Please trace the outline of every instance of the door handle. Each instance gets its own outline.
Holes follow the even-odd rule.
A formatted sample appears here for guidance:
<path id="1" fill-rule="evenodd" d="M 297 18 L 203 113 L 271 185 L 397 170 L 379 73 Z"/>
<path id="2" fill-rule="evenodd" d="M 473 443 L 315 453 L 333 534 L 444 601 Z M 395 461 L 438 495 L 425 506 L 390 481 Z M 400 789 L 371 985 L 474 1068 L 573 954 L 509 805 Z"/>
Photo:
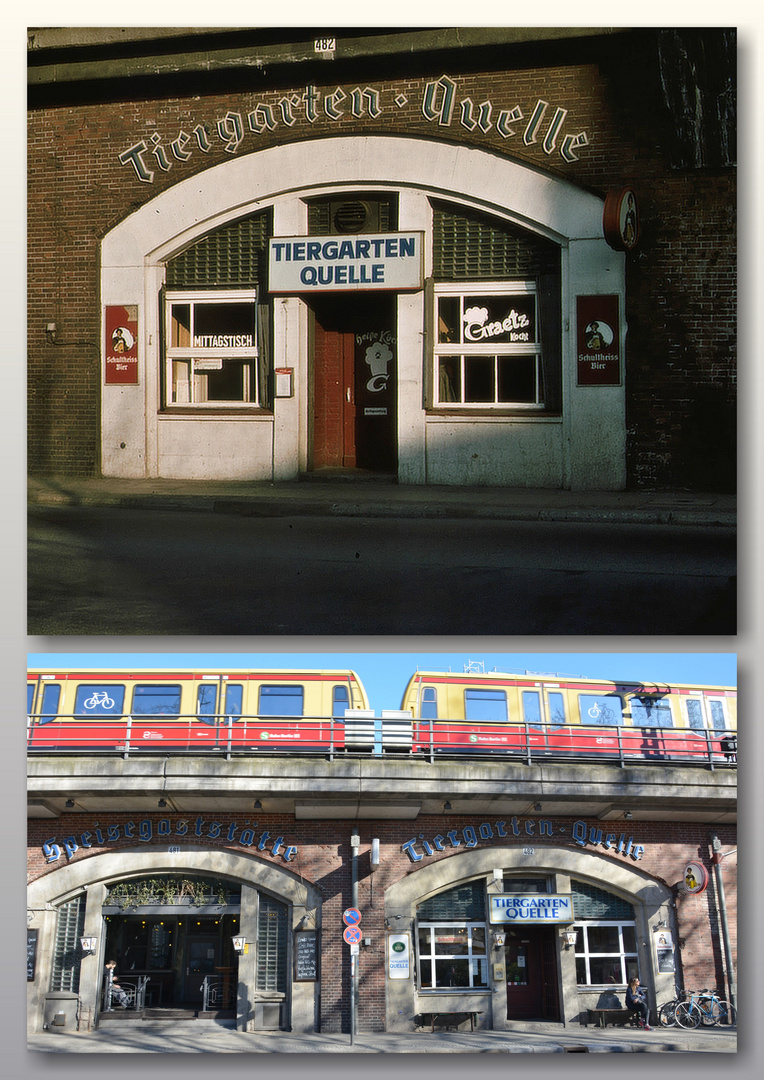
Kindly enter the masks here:
<path id="1" fill-rule="evenodd" d="M 351 388 L 348 386 L 346 389 L 346 399 L 349 404 L 351 401 Z"/>

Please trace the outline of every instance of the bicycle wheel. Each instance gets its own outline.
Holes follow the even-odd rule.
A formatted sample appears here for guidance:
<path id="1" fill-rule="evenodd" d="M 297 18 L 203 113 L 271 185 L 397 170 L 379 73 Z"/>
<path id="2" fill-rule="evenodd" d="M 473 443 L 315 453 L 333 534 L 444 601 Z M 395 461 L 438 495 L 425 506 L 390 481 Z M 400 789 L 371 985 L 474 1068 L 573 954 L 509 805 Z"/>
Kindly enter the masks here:
<path id="1" fill-rule="evenodd" d="M 676 1010 L 679 1003 L 677 1000 L 672 1000 L 661 1006 L 658 1013 L 658 1025 L 665 1027 L 672 1027 L 677 1025 Z"/>
<path id="2" fill-rule="evenodd" d="M 681 1002 L 676 1006 L 675 1015 L 678 1025 L 684 1028 L 697 1028 L 700 1023 L 700 1010 L 694 1002 Z"/>
<path id="3" fill-rule="evenodd" d="M 716 1017 L 714 1023 L 720 1026 L 736 1026 L 736 1011 L 733 1005 L 729 1002 L 725 1000 L 719 1000 L 714 1003 L 714 1013 Z"/>

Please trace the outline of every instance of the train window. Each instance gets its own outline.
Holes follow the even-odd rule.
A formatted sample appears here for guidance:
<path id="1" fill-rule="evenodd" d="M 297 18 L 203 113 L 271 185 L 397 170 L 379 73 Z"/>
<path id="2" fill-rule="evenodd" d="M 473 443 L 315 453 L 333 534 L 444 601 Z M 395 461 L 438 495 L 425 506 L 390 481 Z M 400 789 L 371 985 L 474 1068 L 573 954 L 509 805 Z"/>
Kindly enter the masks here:
<path id="1" fill-rule="evenodd" d="M 259 706 L 258 715 L 263 716 L 303 716 L 303 701 L 304 691 L 302 686 L 261 686 L 259 697 Z"/>
<path id="2" fill-rule="evenodd" d="M 44 724 L 49 723 L 57 717 L 61 691 L 60 685 L 50 684 L 44 687 L 39 719 L 39 724 Z"/>
<path id="3" fill-rule="evenodd" d="M 28 684 L 27 691 L 27 713 L 32 713 L 34 694 L 34 684 Z"/>
<path id="4" fill-rule="evenodd" d="M 540 695 L 538 691 L 523 691 L 522 695 L 524 720 L 529 726 L 537 730 L 542 730 L 542 719 L 541 712 Z"/>
<path id="5" fill-rule="evenodd" d="M 198 686 L 197 701 L 197 717 L 201 722 L 212 725 L 215 721 L 215 716 L 217 701 L 217 684 L 207 684 Z"/>
<path id="6" fill-rule="evenodd" d="M 344 685 L 334 685 L 333 690 L 332 717 L 337 718 L 344 718 L 345 710 L 349 708 L 349 696 L 348 687 Z"/>
<path id="7" fill-rule="evenodd" d="M 668 728 L 673 727 L 673 720 L 670 703 L 667 698 L 642 698 L 632 697 L 630 701 L 633 726 L 646 727 Z"/>
<path id="8" fill-rule="evenodd" d="M 710 727 L 715 731 L 725 730 L 728 726 L 726 721 L 724 705 L 723 701 L 719 699 L 707 699 L 710 715 Z"/>
<path id="9" fill-rule="evenodd" d="M 497 690 L 469 689 L 465 691 L 465 719 L 473 721 L 508 721 L 508 714 L 506 692 Z"/>
<path id="10" fill-rule="evenodd" d="M 420 718 L 427 720 L 438 718 L 437 701 L 437 690 L 433 687 L 427 687 L 422 690 L 420 705 Z"/>
<path id="11" fill-rule="evenodd" d="M 611 695 L 578 694 L 581 723 L 588 725 L 623 725 L 623 710 L 621 696 Z"/>
<path id="12" fill-rule="evenodd" d="M 702 704 L 700 700 L 695 698 L 688 698 L 686 704 L 686 708 L 688 724 L 691 729 L 700 730 L 704 729 L 702 710 Z"/>
<path id="13" fill-rule="evenodd" d="M 181 693 L 181 687 L 177 685 L 163 686 L 136 686 L 133 697 L 133 714 L 143 716 L 163 716 L 172 715 L 176 716 L 180 715 Z"/>
<path id="14" fill-rule="evenodd" d="M 89 716 L 122 715 L 125 692 L 124 686 L 98 684 L 94 685 L 81 685 L 76 688 L 74 714 L 78 716 Z"/>
<path id="15" fill-rule="evenodd" d="M 226 688 L 225 707 L 225 712 L 227 717 L 237 718 L 241 717 L 243 698 L 243 686 L 240 684 L 227 684 Z"/>
<path id="16" fill-rule="evenodd" d="M 557 692 L 548 692 L 549 716 L 549 721 L 552 726 L 561 726 L 566 723 L 564 694 Z"/>

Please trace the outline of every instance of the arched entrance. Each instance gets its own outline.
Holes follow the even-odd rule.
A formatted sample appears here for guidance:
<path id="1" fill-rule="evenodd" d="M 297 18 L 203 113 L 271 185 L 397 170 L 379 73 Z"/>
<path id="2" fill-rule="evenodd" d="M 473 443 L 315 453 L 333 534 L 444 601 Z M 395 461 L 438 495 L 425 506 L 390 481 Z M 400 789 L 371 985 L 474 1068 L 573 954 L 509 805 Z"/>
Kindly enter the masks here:
<path id="1" fill-rule="evenodd" d="M 625 260 L 603 240 L 601 199 L 562 180 L 485 150 L 428 139 L 352 136 L 285 144 L 221 163 L 162 192 L 114 228 L 102 241 L 101 286 L 104 311 L 115 305 L 137 313 L 138 367 L 135 385 L 103 385 L 102 471 L 111 476 L 271 480 L 294 479 L 322 462 L 343 461 L 396 471 L 399 482 L 619 489 L 625 485 L 625 390 L 620 376 L 606 386 L 578 385 L 577 298 L 607 294 L 613 311 L 625 311 Z M 424 237 L 421 285 L 390 292 L 379 329 L 389 338 L 392 403 L 358 400 L 358 356 L 351 372 L 341 334 L 362 348 L 364 328 L 338 323 L 315 296 L 270 292 L 266 275 L 253 284 L 249 301 L 262 306 L 257 322 L 269 331 L 246 358 L 254 395 L 212 407 L 208 396 L 197 406 L 190 391 L 171 401 L 168 390 L 198 360 L 170 353 L 161 302 L 168 263 L 205 236 L 248 216 L 267 212 L 270 238 L 311 236 L 310 203 L 349 195 L 354 201 L 381 191 L 397 201 L 397 228 Z M 441 201 L 524 231 L 558 250 L 553 312 L 543 280 L 487 281 L 484 274 L 449 293 L 447 272 L 434 276 L 435 204 Z M 470 311 L 479 302 L 493 321 L 519 313 L 533 324 L 526 353 L 484 354 L 474 342 L 455 349 L 433 329 L 444 312 L 460 304 Z M 203 357 L 197 378 L 210 383 L 236 357 Z M 330 402 L 323 401 L 331 388 L 315 376 L 325 369 L 326 331 L 336 375 Z M 549 350 L 540 336 L 552 327 L 554 342 Z M 178 302 L 189 306 L 197 302 L 187 289 Z M 625 323 L 619 319 L 618 341 L 625 345 Z M 259 369 L 267 349 L 268 371 Z"/>
<path id="2" fill-rule="evenodd" d="M 313 1032 L 320 985 L 312 982 L 292 982 L 292 941 L 294 928 L 320 925 L 321 899 L 315 890 L 286 868 L 250 855 L 193 846 L 167 852 L 136 848 L 78 860 L 30 884 L 28 891 L 29 918 L 38 935 L 38 979 L 28 985 L 28 1013 L 31 1030 L 41 1030 L 55 1010 L 71 1009 L 70 1026 L 94 1027 L 102 1010 L 105 963 L 114 958 L 121 967 L 117 974 L 136 984 L 148 975 L 153 998 L 147 1007 L 160 1008 L 168 1003 L 198 1012 L 203 1003 L 202 985 L 209 974 L 218 993 L 223 995 L 226 980 L 238 1030 L 285 1028 Z M 228 885 L 224 904 L 220 893 L 174 896 L 176 903 L 156 904 L 148 886 L 170 880 L 198 882 L 200 889 Z M 62 946 L 66 993 L 56 990 L 56 964 L 61 964 Z M 85 954 L 79 945 L 83 936 L 91 939 L 94 948 Z M 232 937 L 242 938 L 242 952 L 235 954 Z M 110 955 L 119 948 L 120 957 Z"/>
<path id="3" fill-rule="evenodd" d="M 652 927 L 671 918 L 671 891 L 633 866 L 592 853 L 552 845 L 535 847 L 532 857 L 513 846 L 465 851 L 422 867 L 390 887 L 385 896 L 386 922 L 392 934 L 409 933 L 418 980 L 386 979 L 386 1013 L 388 1030 L 411 1030 L 405 1017 L 441 1012 L 475 1012 L 483 1026 L 496 1030 L 509 1029 L 518 1022 L 539 1020 L 575 1023 L 600 1004 L 604 982 L 623 986 L 637 970 L 655 1000 L 671 995 L 673 975 L 659 973 L 652 941 Z M 571 947 L 563 934 L 572 924 L 556 917 L 543 926 L 531 919 L 496 923 L 491 896 L 501 896 L 501 907 L 509 906 L 514 895 L 530 908 L 535 895 L 541 902 L 550 896 L 573 899 L 572 911 L 588 902 L 611 905 L 612 910 L 603 909 L 606 918 L 572 923 L 584 927 Z"/>

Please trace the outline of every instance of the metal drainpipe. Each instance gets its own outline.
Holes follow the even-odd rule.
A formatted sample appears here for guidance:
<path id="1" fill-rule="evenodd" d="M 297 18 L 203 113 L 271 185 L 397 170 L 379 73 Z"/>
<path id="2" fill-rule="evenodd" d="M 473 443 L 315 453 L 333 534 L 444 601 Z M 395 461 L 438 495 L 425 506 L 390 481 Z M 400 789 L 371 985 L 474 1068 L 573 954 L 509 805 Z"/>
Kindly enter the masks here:
<path id="1" fill-rule="evenodd" d="M 736 992 L 736 979 L 735 970 L 733 965 L 726 905 L 721 869 L 721 862 L 724 856 L 721 852 L 721 842 L 714 832 L 707 834 L 712 846 L 712 861 L 714 868 L 721 924 L 729 993 L 729 998 L 733 1006 L 737 1011 Z"/>
<path id="2" fill-rule="evenodd" d="M 350 837 L 351 855 L 351 904 L 353 908 L 358 908 L 358 855 L 360 844 L 360 836 L 354 832 Z M 351 955 L 351 983 L 350 987 L 351 995 L 351 1045 L 354 1044 L 356 1025 L 357 1003 L 357 972 L 358 956 Z"/>

